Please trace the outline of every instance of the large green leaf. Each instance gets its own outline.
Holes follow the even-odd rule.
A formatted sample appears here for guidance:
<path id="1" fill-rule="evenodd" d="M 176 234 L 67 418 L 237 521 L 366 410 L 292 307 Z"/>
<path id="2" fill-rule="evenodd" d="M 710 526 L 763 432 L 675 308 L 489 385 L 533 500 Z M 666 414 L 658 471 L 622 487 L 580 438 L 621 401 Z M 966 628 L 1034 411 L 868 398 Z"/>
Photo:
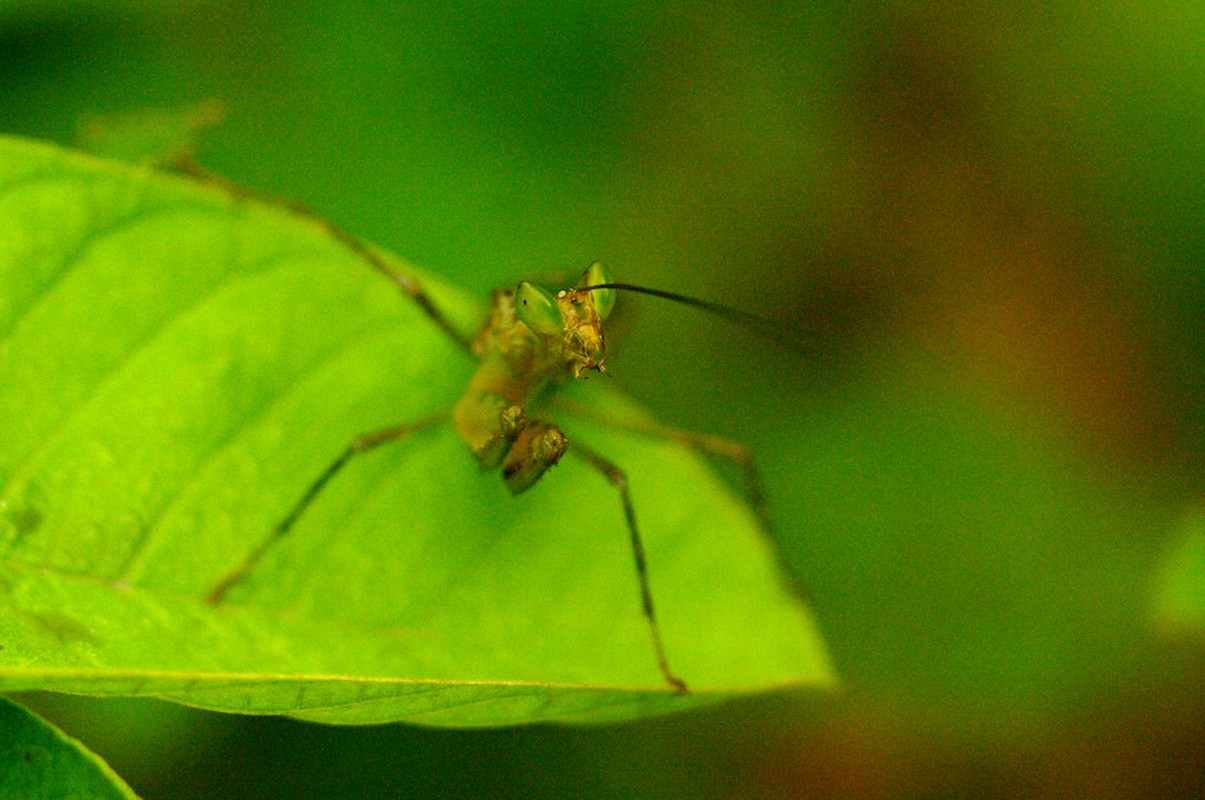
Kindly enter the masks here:
<path id="1" fill-rule="evenodd" d="M 128 800 L 136 797 L 126 784 L 97 756 L 81 745 L 21 706 L 9 700 L 0 697 L 0 800 L 35 800 L 39 798 L 72 798 Z"/>
<path id="2" fill-rule="evenodd" d="M 44 689 L 101 695 L 150 695 L 213 709 L 351 723 L 403 720 L 450 725 L 496 725 L 544 720 L 606 721 L 683 708 L 771 688 L 832 683 L 826 655 L 810 614 L 785 589 L 748 509 L 682 448 L 583 424 L 569 428 L 628 470 L 671 664 L 695 691 L 675 697 L 659 678 L 641 611 L 620 503 L 608 483 L 583 462 L 568 457 L 534 490 L 515 500 L 495 474 L 482 474 L 449 426 L 430 430 L 353 460 L 256 570 L 216 608 L 201 599 L 287 512 L 308 485 L 355 434 L 450 407 L 474 365 L 412 302 L 309 219 L 194 181 L 11 139 L 0 139 L 0 621 L 0 689 Z M 642 413 L 600 379 L 573 388 L 584 403 L 626 414 Z M 481 308 L 426 276 L 420 276 L 452 318 L 471 328 Z"/>

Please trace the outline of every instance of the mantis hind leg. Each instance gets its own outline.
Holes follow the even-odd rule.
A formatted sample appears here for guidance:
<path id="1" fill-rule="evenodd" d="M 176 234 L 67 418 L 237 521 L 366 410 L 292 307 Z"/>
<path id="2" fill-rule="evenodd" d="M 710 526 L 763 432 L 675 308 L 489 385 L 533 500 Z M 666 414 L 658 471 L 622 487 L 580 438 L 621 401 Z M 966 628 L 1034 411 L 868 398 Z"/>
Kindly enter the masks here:
<path id="1" fill-rule="evenodd" d="M 337 474 L 356 456 L 403 437 L 432 427 L 446 419 L 448 415 L 441 413 L 408 423 L 389 427 L 356 437 L 334 461 L 313 481 L 287 514 L 257 546 L 233 569 L 224 576 L 205 596 L 206 602 L 216 604 L 223 602 L 228 592 L 244 580 L 256 567 L 267 553 L 289 533 L 308 508 Z"/>
<path id="2" fill-rule="evenodd" d="M 456 327 L 434 302 L 419 280 L 390 266 L 385 258 L 354 235 L 300 203 L 277 197 L 265 192 L 251 189 L 205 169 L 189 159 L 181 159 L 174 166 L 175 170 L 204 183 L 216 186 L 236 198 L 250 198 L 284 210 L 316 225 L 332 238 L 390 280 L 400 292 L 410 299 L 443 331 L 464 350 L 471 350 L 471 337 Z"/>
<path id="3" fill-rule="evenodd" d="M 629 492 L 626 473 L 616 465 L 588 447 L 576 442 L 572 451 L 602 474 L 619 493 L 629 534 L 641 596 L 642 608 L 650 632 L 658 667 L 667 684 L 678 694 L 687 694 L 689 690 L 685 682 L 674 674 L 669 665 L 655 611 L 643 545 L 636 519 L 635 510 Z"/>

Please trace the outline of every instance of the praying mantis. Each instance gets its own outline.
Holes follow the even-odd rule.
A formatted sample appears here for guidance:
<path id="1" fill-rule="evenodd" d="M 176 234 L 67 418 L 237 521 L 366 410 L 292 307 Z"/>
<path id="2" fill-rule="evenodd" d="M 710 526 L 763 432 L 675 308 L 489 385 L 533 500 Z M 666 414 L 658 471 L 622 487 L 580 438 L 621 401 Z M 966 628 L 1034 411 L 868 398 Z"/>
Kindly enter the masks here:
<path id="1" fill-rule="evenodd" d="M 688 693 L 687 682 L 672 670 L 656 613 L 643 541 L 626 474 L 622 467 L 581 441 L 570 442 L 564 431 L 541 413 L 558 388 L 570 381 L 606 371 L 604 325 L 620 292 L 641 293 L 692 306 L 771 335 L 778 333 L 767 321 L 734 308 L 660 290 L 614 282 L 600 262 L 587 267 L 574 287 L 551 293 L 525 280 L 512 288 L 495 290 L 486 320 L 473 337 L 465 334 L 446 316 L 416 278 L 393 269 L 380 255 L 343 229 L 303 207 L 268 199 L 318 223 L 327 233 L 387 279 L 478 364 L 463 396 L 449 410 L 359 435 L 306 487 L 289 511 L 205 596 L 211 605 L 225 602 L 228 592 L 249 576 L 269 551 L 287 536 L 320 494 L 358 456 L 436 425 L 451 423 L 483 470 L 500 470 L 506 485 L 515 496 L 530 490 L 567 452 L 576 455 L 610 482 L 622 506 L 644 615 L 658 669 L 667 687 L 675 693 Z M 782 563 L 771 528 L 759 471 L 749 449 L 735 441 L 648 423 L 634 432 L 669 439 L 736 464 L 743 472 L 748 499 L 767 540 Z M 193 176 L 221 184 L 238 195 L 248 191 L 206 173 Z M 804 596 L 801 586 L 791 585 L 797 596 Z"/>

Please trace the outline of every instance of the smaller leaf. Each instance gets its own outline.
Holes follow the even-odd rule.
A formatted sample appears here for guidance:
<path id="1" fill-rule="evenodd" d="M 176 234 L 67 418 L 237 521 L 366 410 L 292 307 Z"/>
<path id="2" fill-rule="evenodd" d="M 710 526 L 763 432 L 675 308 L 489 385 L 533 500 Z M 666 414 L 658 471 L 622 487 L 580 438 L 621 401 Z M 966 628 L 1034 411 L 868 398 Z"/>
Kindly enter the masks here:
<path id="1" fill-rule="evenodd" d="M 1172 633 L 1188 632 L 1205 636 L 1205 512 L 1198 512 L 1184 526 L 1181 536 L 1167 557 L 1158 573 L 1155 586 L 1154 613 L 1159 627 Z"/>
<path id="2" fill-rule="evenodd" d="M 25 708 L 7 699 L 0 698 L 0 800 L 33 800 L 37 798 L 84 798 L 99 800 L 106 798 L 137 798 L 132 791 L 99 756 Z"/>

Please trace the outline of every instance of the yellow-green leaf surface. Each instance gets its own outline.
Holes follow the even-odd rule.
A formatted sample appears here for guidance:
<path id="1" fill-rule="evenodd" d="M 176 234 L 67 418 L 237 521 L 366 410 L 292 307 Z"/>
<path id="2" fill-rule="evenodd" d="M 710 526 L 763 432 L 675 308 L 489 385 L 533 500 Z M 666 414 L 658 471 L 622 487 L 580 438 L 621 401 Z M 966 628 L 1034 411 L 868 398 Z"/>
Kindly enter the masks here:
<path id="1" fill-rule="evenodd" d="M 39 798 L 84 798 L 88 800 L 129 800 L 136 797 L 126 784 L 98 757 L 83 746 L 26 709 L 9 700 L 0 697 L 0 800 L 35 800 Z"/>
<path id="2" fill-rule="evenodd" d="M 148 695 L 223 711 L 279 714 L 337 723 L 414 722 L 449 725 L 501 725 L 547 720 L 599 722 L 659 713 L 780 687 L 828 685 L 833 679 L 811 614 L 787 593 L 747 507 L 682 448 L 580 423 L 568 430 L 626 468 L 646 541 L 651 578 L 671 664 L 695 691 L 687 697 L 673 695 L 659 677 L 641 610 L 621 507 L 613 488 L 584 462 L 568 457 L 528 494 L 512 498 L 497 475 L 482 472 L 448 425 L 423 432 L 354 460 L 316 501 L 291 534 L 216 608 L 202 598 L 283 516 L 355 434 L 447 409 L 472 373 L 473 362 L 386 280 L 307 218 L 195 181 L 14 139 L 0 142 L 0 690 L 41 689 L 100 695 Z M 482 306 L 420 275 L 452 318 L 472 329 Z M 573 386 L 582 403 L 640 414 L 603 379 Z"/>

